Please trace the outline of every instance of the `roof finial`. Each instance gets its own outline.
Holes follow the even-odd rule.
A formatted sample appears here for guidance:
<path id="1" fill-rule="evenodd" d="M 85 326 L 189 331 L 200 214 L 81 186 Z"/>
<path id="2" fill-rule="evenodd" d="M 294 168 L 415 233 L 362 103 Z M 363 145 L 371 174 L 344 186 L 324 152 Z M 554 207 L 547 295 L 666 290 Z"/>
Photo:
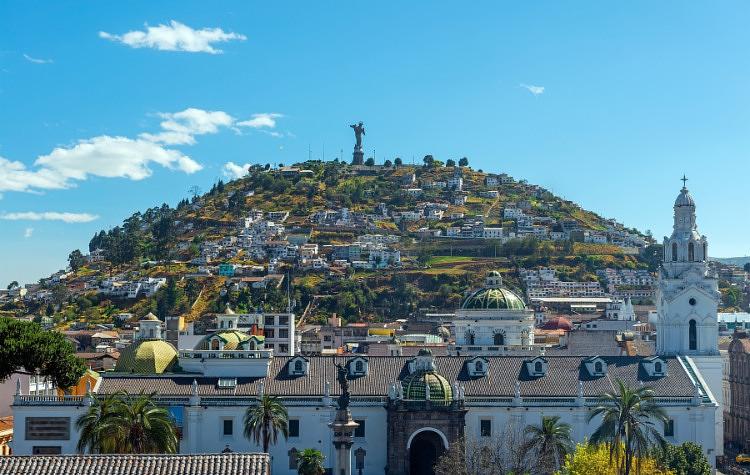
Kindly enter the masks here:
<path id="1" fill-rule="evenodd" d="M 687 179 L 685 174 L 683 174 L 683 178 L 681 178 L 681 181 L 683 181 L 683 189 L 687 188 L 686 187 L 686 182 L 689 180 Z"/>

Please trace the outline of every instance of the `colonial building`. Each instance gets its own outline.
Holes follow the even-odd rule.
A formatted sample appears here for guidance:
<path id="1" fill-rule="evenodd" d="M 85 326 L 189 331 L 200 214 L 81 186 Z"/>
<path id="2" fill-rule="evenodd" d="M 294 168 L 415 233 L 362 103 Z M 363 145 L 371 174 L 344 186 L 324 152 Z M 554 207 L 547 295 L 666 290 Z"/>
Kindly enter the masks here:
<path id="1" fill-rule="evenodd" d="M 726 442 L 741 450 L 746 451 L 750 449 L 750 406 L 747 402 L 750 398 L 750 339 L 746 331 L 742 330 L 734 333 L 728 349 L 729 369 L 727 377 L 729 385 L 729 396 L 725 406 L 724 417 L 725 426 L 724 431 Z"/>

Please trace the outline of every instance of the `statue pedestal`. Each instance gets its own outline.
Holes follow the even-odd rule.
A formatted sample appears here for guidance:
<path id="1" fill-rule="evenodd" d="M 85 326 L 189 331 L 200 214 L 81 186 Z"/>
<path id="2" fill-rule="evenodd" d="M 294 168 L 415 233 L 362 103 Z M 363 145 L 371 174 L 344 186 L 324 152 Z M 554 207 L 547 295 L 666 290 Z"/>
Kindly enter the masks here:
<path id="1" fill-rule="evenodd" d="M 334 421 L 329 424 L 333 432 L 333 441 L 335 452 L 333 464 L 333 475 L 351 475 L 351 448 L 353 444 L 353 436 L 354 430 L 360 425 L 354 422 L 348 409 L 338 409 Z"/>
<path id="2" fill-rule="evenodd" d="M 360 146 L 360 148 L 355 147 L 353 154 L 352 166 L 353 165 L 363 165 L 364 163 L 363 152 Z"/>

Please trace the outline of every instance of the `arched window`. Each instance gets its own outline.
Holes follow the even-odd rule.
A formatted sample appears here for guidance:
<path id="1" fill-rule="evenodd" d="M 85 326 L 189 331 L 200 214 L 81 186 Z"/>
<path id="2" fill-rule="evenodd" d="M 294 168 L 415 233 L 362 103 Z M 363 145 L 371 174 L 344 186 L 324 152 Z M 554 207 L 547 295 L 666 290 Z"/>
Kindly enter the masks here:
<path id="1" fill-rule="evenodd" d="M 480 372 L 481 372 L 484 370 L 483 365 L 484 364 L 480 361 L 476 361 L 475 364 L 475 371 Z"/>
<path id="2" fill-rule="evenodd" d="M 662 363 L 658 362 L 657 361 L 654 365 L 654 371 L 657 373 L 661 373 L 662 371 Z"/>
<path id="3" fill-rule="evenodd" d="M 534 370 L 536 373 L 540 373 L 543 371 L 543 367 L 542 362 L 538 361 L 535 363 L 535 367 Z"/>
<path id="4" fill-rule="evenodd" d="M 707 244 L 704 242 L 702 246 L 703 253 L 702 258 L 703 262 L 707 260 Z"/>
<path id="5" fill-rule="evenodd" d="M 363 372 L 364 368 L 363 363 L 360 359 L 360 361 L 356 361 L 355 366 L 355 371 L 359 373 L 362 372 Z"/>
<path id="6" fill-rule="evenodd" d="M 504 345 L 504 334 L 500 332 L 494 334 L 494 344 L 497 345 Z"/>
<path id="7" fill-rule="evenodd" d="M 149 338 L 154 338 L 154 330 L 155 329 L 151 328 L 149 330 Z"/>
<path id="8" fill-rule="evenodd" d="M 696 321 L 691 319 L 689 323 L 689 350 L 697 350 L 697 332 Z"/>
<path id="9" fill-rule="evenodd" d="M 674 242 L 672 244 L 672 261 L 677 261 L 677 244 L 678 243 Z"/>
<path id="10" fill-rule="evenodd" d="M 303 371 L 303 365 L 301 360 L 297 360 L 294 365 L 295 372 L 297 372 L 299 373 Z"/>
<path id="11" fill-rule="evenodd" d="M 688 245 L 688 260 L 692 263 L 695 259 L 694 247 L 694 243 L 692 242 L 691 241 Z"/>
<path id="12" fill-rule="evenodd" d="M 601 362 L 596 362 L 594 366 L 594 371 L 597 373 L 601 373 L 603 368 Z"/>
<path id="13" fill-rule="evenodd" d="M 217 339 L 213 339 L 211 342 L 211 349 L 214 350 L 219 350 L 219 340 Z"/>
<path id="14" fill-rule="evenodd" d="M 473 331 L 469 330 L 467 330 L 465 334 L 465 337 L 467 344 L 472 345 L 476 344 L 475 343 L 475 337 Z"/>

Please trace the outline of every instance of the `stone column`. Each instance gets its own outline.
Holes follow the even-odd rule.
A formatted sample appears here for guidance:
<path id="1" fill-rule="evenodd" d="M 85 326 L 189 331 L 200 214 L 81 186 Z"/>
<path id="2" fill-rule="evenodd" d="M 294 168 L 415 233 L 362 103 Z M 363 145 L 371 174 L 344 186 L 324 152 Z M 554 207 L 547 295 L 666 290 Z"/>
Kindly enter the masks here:
<path id="1" fill-rule="evenodd" d="M 334 455 L 333 468 L 333 475 L 352 475 L 351 462 L 351 448 L 353 444 L 353 436 L 354 430 L 360 425 L 353 421 L 350 411 L 347 409 L 338 409 L 334 421 L 329 424 L 333 432 Z"/>

